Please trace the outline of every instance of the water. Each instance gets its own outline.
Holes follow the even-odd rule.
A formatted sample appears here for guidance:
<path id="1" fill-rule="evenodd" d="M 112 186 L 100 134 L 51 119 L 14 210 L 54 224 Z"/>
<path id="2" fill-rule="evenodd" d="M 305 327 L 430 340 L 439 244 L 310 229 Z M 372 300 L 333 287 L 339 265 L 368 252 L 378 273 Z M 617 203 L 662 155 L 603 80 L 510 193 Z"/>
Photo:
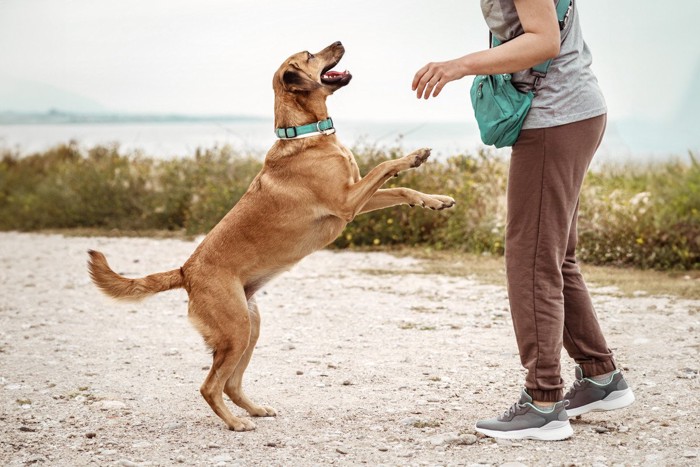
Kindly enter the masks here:
<path id="1" fill-rule="evenodd" d="M 275 140 L 272 121 L 263 119 L 222 122 L 113 123 L 51 124 L 32 124 L 0 125 L 0 148 L 8 148 L 27 154 L 42 151 L 53 146 L 73 140 L 85 148 L 100 144 L 118 144 L 123 151 L 140 151 L 146 155 L 160 158 L 187 157 L 193 155 L 196 149 L 228 145 L 240 152 L 257 154 L 262 157 Z M 373 123 L 336 120 L 339 139 L 347 146 L 372 145 L 382 147 L 400 147 L 408 151 L 420 147 L 431 147 L 435 156 L 441 158 L 460 153 L 473 153 L 482 147 L 476 126 L 471 122 L 445 122 L 414 123 L 391 122 Z M 635 135 L 628 125 L 610 123 L 602 145 L 595 159 L 595 163 L 664 160 L 674 155 L 686 155 L 688 148 L 685 143 L 673 138 L 653 139 L 647 131 L 644 135 Z M 498 152 L 507 156 L 509 150 L 505 149 Z"/>
<path id="2" fill-rule="evenodd" d="M 228 145 L 239 151 L 264 154 L 275 141 L 272 121 L 264 120 L 249 121 L 178 123 L 70 124 L 42 124 L 0 125 L 0 147 L 16 148 L 23 154 L 42 151 L 52 146 L 74 140 L 85 148 L 100 144 L 118 143 L 124 151 L 140 150 L 153 157 L 174 157 L 191 155 L 199 148 Z M 405 149 L 430 146 L 438 153 L 447 155 L 478 147 L 479 140 L 476 128 L 458 123 L 368 123 L 344 122 L 335 124 L 340 138 L 347 147 L 362 144 L 390 147 L 399 144 Z"/>

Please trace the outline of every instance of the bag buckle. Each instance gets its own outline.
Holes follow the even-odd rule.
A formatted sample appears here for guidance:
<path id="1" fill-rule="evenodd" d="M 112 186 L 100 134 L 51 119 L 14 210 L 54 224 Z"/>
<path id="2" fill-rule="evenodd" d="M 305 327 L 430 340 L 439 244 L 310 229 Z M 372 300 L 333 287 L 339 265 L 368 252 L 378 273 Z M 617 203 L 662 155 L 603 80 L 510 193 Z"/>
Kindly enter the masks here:
<path id="1" fill-rule="evenodd" d="M 563 19 L 559 21 L 559 25 L 560 31 L 565 29 L 566 26 L 568 22 L 573 6 L 573 1 L 569 1 L 569 5 Z M 561 0 L 559 1 L 563 1 L 565 0 Z"/>
<path id="2" fill-rule="evenodd" d="M 546 73 L 542 73 L 537 71 L 533 69 L 531 69 L 531 74 L 535 77 L 533 85 L 533 90 L 535 90 L 539 85 L 541 79 L 545 77 L 546 77 Z"/>

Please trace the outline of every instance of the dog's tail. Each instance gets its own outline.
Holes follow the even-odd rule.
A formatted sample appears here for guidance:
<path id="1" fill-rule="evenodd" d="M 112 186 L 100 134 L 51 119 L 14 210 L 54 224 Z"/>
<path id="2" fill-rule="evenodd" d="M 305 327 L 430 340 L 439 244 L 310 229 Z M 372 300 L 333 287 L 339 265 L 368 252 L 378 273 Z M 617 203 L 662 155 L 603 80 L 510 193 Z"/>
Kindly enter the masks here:
<path id="1" fill-rule="evenodd" d="M 89 250 L 88 270 L 92 280 L 99 289 L 106 294 L 116 299 L 123 300 L 140 300 L 156 293 L 177 288 L 184 288 L 184 279 L 180 269 L 149 275 L 143 278 L 131 279 L 119 275 L 110 268 L 104 255 L 97 251 Z"/>

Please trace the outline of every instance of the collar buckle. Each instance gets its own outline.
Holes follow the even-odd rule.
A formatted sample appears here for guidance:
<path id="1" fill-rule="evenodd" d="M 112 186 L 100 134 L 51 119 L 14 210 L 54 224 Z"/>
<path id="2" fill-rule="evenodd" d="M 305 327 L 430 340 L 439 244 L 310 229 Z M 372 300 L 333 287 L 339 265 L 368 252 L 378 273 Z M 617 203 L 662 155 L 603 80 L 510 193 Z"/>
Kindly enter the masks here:
<path id="1" fill-rule="evenodd" d="M 332 119 L 329 117 L 325 120 L 324 120 L 316 122 L 316 128 L 318 132 L 319 133 L 323 135 L 330 135 L 335 133 L 335 130 Z M 322 123 L 330 125 L 327 129 L 322 129 L 321 126 Z"/>

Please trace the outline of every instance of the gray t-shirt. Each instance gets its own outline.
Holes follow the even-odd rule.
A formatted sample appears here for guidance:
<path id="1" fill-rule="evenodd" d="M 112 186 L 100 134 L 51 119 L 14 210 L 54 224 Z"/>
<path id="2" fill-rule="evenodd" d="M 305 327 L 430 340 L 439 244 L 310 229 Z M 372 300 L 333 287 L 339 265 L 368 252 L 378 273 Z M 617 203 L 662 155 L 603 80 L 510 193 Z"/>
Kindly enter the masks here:
<path id="1" fill-rule="evenodd" d="M 552 61 L 546 76 L 539 81 L 531 107 L 522 128 L 546 128 L 574 122 L 598 116 L 606 113 L 606 104 L 596 78 L 591 69 L 592 55 L 582 36 L 575 0 L 565 29 L 561 31 L 562 39 L 559 56 Z M 517 13 L 513 0 L 481 0 L 481 8 L 487 24 L 493 35 L 502 42 L 512 39 L 524 32 Z M 535 80 L 529 69 L 513 74 L 512 82 L 520 90 L 531 90 Z"/>

